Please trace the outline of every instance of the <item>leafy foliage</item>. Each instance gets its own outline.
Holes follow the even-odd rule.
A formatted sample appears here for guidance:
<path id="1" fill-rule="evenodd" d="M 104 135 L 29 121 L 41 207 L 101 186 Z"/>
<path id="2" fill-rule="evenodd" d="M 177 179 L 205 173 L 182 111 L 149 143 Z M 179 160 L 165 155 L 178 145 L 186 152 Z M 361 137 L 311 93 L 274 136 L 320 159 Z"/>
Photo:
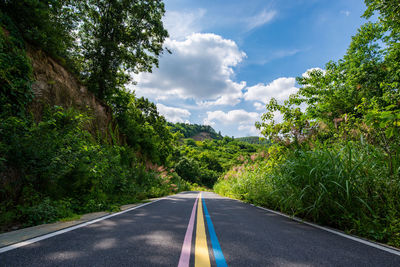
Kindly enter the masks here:
<path id="1" fill-rule="evenodd" d="M 8 115 L 23 115 L 26 105 L 29 104 L 33 97 L 31 86 L 32 78 L 32 71 L 29 60 L 26 55 L 24 42 L 18 30 L 10 18 L 0 11 L 0 113 L 0 117 L 4 117 Z"/>
<path id="2" fill-rule="evenodd" d="M 77 3 L 82 15 L 82 23 L 79 32 L 81 47 L 79 53 L 79 58 L 82 63 L 82 75 L 91 90 L 101 99 L 107 99 L 129 80 L 128 72 L 137 73 L 143 71 L 150 72 L 153 66 L 158 64 L 158 57 L 163 50 L 162 45 L 168 34 L 164 28 L 161 19 L 164 13 L 164 5 L 162 1 L 148 1 L 140 0 L 136 1 L 126 0 L 88 0 Z"/>
<path id="3" fill-rule="evenodd" d="M 31 44 L 44 50 L 55 58 L 67 58 L 70 50 L 74 47 L 74 40 L 73 31 L 76 25 L 77 18 L 73 4 L 78 1 L 70 0 L 24 0 L 22 1 L 1 1 L 0 6 L 1 10 L 10 17 L 17 27 L 25 40 Z"/>
<path id="4" fill-rule="evenodd" d="M 12 212 L 16 206 L 17 211 L 13 218 L 29 225 L 44 222 L 53 221 L 61 216 L 108 209 L 117 203 L 123 204 L 147 197 L 162 195 L 188 188 L 186 183 L 176 176 L 164 170 L 146 170 L 131 148 L 127 146 L 113 146 L 99 143 L 83 128 L 90 118 L 74 110 L 65 110 L 61 108 L 49 109 L 41 122 L 37 123 L 31 120 L 9 117 L 1 122 L 0 128 L 1 136 L 0 141 L 2 145 L 0 151 L 3 160 L 0 171 L 2 175 L 0 197 L 1 208 Z"/>
<path id="5" fill-rule="evenodd" d="M 210 188 L 214 185 L 218 178 L 231 167 L 246 162 L 251 161 L 252 154 L 265 150 L 265 147 L 238 141 L 232 138 L 225 137 L 221 140 L 213 140 L 195 141 L 192 139 L 185 139 L 176 150 L 173 154 L 172 160 L 176 162 L 175 167 L 176 172 L 184 179 L 188 181 L 206 186 Z"/>
<path id="6" fill-rule="evenodd" d="M 165 118 L 159 114 L 155 105 L 155 104 L 143 98 L 135 98 L 134 94 L 124 90 L 125 91 L 119 91 L 111 100 L 114 116 L 119 126 L 120 131 L 124 136 L 128 145 L 140 153 L 148 159 L 159 164 L 166 164 L 167 160 L 172 149 L 173 136 L 166 126 Z"/>

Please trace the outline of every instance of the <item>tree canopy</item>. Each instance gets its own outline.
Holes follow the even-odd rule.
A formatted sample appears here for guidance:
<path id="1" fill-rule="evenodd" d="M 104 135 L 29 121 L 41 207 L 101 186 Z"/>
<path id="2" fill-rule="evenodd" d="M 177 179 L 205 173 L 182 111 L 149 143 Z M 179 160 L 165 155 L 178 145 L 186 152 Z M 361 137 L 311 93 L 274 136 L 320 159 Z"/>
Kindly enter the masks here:
<path id="1" fill-rule="evenodd" d="M 168 34 L 164 27 L 161 19 L 165 12 L 163 2 L 159 0 L 155 1 L 139 0 L 88 0 L 75 2 L 81 14 L 80 25 L 78 29 L 79 44 L 78 56 L 82 64 L 81 74 L 91 90 L 95 92 L 100 99 L 108 98 L 130 80 L 130 73 L 136 73 L 145 71 L 151 72 L 153 66 L 158 66 L 158 57 L 163 50 L 163 43 Z"/>

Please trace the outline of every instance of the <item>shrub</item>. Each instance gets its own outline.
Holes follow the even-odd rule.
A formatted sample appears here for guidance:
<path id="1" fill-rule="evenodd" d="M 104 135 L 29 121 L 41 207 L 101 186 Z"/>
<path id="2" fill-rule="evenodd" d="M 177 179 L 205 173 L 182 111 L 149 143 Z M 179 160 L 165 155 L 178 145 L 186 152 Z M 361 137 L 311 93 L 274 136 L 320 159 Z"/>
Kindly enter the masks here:
<path id="1" fill-rule="evenodd" d="M 125 146 L 113 146 L 99 142 L 83 127 L 91 119 L 84 114 L 72 109 L 65 110 L 59 106 L 46 111 L 41 122 L 37 123 L 29 118 L 10 117 L 3 119 L 0 125 L 0 157 L 3 163 L 0 167 L 0 198 L 1 210 L 0 223 L 7 225 L 18 222 L 27 225 L 32 225 L 53 221 L 60 218 L 69 217 L 76 213 L 83 213 L 104 210 L 115 210 L 115 205 L 131 203 L 145 197 L 157 197 L 182 190 L 186 190 L 187 186 L 177 174 L 168 174 L 170 177 L 167 184 L 158 172 L 146 171 L 144 167 L 136 157 L 132 148 Z"/>

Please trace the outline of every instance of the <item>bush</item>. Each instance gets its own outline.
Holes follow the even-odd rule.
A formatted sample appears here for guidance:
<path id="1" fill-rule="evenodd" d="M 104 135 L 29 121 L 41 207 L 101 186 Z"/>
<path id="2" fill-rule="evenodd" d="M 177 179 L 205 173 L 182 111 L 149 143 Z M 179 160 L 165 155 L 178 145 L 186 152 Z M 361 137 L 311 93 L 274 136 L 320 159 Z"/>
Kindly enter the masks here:
<path id="1" fill-rule="evenodd" d="M 31 88 L 32 76 L 32 69 L 25 51 L 25 43 L 11 19 L 0 11 L 0 117 L 4 117 L 8 115 L 14 115 L 22 116 L 25 112 L 26 105 L 29 104 L 33 97 L 33 93 Z"/>
<path id="2" fill-rule="evenodd" d="M 66 201 L 52 201 L 50 198 L 46 197 L 43 201 L 36 205 L 27 207 L 21 206 L 20 211 L 22 215 L 21 220 L 24 221 L 25 226 L 29 226 L 36 225 L 42 223 L 50 223 L 55 221 L 60 218 L 63 218 L 73 216 L 73 211 L 72 211 L 70 203 Z"/>
<path id="3" fill-rule="evenodd" d="M 134 202 L 141 198 L 156 197 L 184 190 L 188 187 L 177 174 L 168 174 L 168 182 L 156 171 L 147 171 L 136 157 L 134 151 L 128 146 L 113 146 L 101 143 L 94 139 L 83 126 L 91 119 L 84 114 L 72 109 L 65 110 L 59 107 L 55 107 L 46 111 L 41 122 L 37 123 L 29 118 L 9 117 L 2 120 L 0 126 L 0 156 L 2 160 L 0 166 L 0 198 L 1 210 L 0 223 L 7 225 L 18 223 L 26 225 L 32 225 L 53 221 L 60 218 L 69 217 L 76 213 L 83 213 L 104 210 L 115 210 L 116 205 Z"/>

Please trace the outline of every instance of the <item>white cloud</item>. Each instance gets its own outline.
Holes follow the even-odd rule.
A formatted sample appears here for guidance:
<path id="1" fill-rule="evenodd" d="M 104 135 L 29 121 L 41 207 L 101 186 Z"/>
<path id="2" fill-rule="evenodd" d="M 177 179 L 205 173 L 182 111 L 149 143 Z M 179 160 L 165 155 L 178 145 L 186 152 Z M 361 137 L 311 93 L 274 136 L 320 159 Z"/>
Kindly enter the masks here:
<path id="1" fill-rule="evenodd" d="M 163 20 L 165 27 L 168 31 L 171 39 L 181 40 L 194 33 L 202 31 L 200 24 L 201 25 L 200 21 L 206 13 L 206 9 L 199 9 L 189 12 L 167 11 Z"/>
<path id="2" fill-rule="evenodd" d="M 295 78 L 291 77 L 285 78 L 287 77 L 282 77 L 275 80 L 268 84 L 264 84 L 260 83 L 254 86 L 247 88 L 247 92 L 244 95 L 245 100 L 249 100 L 258 101 L 265 103 L 269 102 L 270 98 L 274 98 L 281 102 L 287 99 L 292 94 L 297 92 L 299 90 L 295 86 Z"/>
<path id="3" fill-rule="evenodd" d="M 245 132 L 246 132 L 247 136 L 248 135 L 260 136 L 261 135 L 261 131 L 256 128 L 254 124 L 252 125 L 240 125 L 238 128 L 238 130 Z"/>
<path id="4" fill-rule="evenodd" d="M 187 120 L 191 114 L 189 111 L 190 110 L 179 108 L 166 106 L 160 103 L 157 103 L 156 105 L 159 112 L 162 115 L 166 118 L 166 120 L 174 123 L 179 122 L 188 122 L 188 120 Z"/>
<path id="5" fill-rule="evenodd" d="M 274 10 L 268 11 L 264 9 L 262 12 L 252 17 L 246 19 L 247 25 L 247 30 L 251 30 L 258 27 L 263 25 L 269 22 L 276 16 L 277 12 Z"/>
<path id="6" fill-rule="evenodd" d="M 265 105 L 262 103 L 258 102 L 254 102 L 254 104 L 253 104 L 256 109 L 257 110 L 261 111 L 265 110 Z"/>
<path id="7" fill-rule="evenodd" d="M 219 110 L 215 111 L 207 112 L 207 116 L 203 122 L 204 124 L 214 126 L 218 124 L 223 124 L 224 126 L 228 126 L 237 127 L 238 130 L 247 132 L 247 134 L 254 134 L 258 135 L 259 131 L 255 127 L 254 125 L 256 121 L 260 120 L 260 114 L 253 112 L 249 112 L 242 109 L 238 110 L 233 110 L 226 112 Z"/>
<path id="8" fill-rule="evenodd" d="M 234 82 L 230 81 L 227 81 L 227 83 L 231 84 L 231 87 L 234 88 L 231 93 L 223 95 L 219 97 L 214 101 L 202 101 L 198 102 L 199 105 L 208 107 L 209 106 L 228 105 L 233 106 L 239 103 L 240 103 L 240 99 L 244 97 L 243 96 L 242 89 L 246 86 L 246 82 L 243 81 L 239 83 Z"/>
<path id="9" fill-rule="evenodd" d="M 242 96 L 242 89 L 247 85 L 243 82 L 239 83 L 233 81 L 234 72 L 233 67 L 237 66 L 246 56 L 244 52 L 240 51 L 237 45 L 234 41 L 222 38 L 221 36 L 214 34 L 203 34 L 197 33 L 189 36 L 183 41 L 167 39 L 165 45 L 172 51 L 172 55 L 168 54 L 164 54 L 160 59 L 159 69 L 154 69 L 154 73 L 140 73 L 133 78 L 137 81 L 137 85 L 133 88 L 139 96 L 152 97 L 157 100 L 164 99 L 192 99 L 199 103 L 205 103 L 209 102 L 208 105 L 216 105 L 237 104 Z"/>

